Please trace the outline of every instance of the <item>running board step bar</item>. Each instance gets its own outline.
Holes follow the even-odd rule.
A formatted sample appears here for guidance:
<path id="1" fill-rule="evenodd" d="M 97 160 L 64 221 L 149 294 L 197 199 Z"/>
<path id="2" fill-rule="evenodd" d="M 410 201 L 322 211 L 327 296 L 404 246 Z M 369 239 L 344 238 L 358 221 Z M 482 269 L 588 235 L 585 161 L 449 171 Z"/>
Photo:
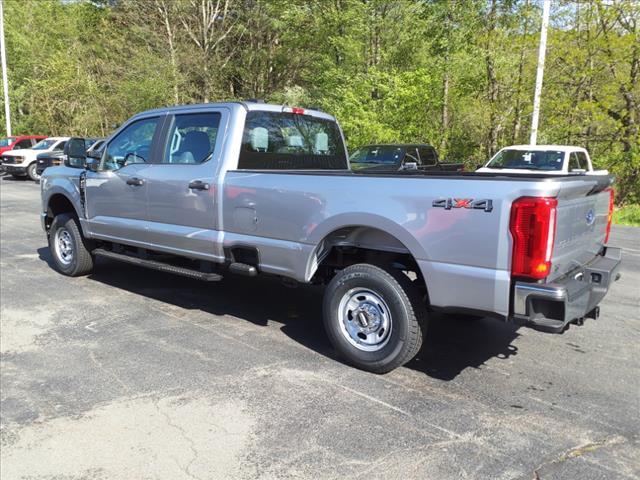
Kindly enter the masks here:
<path id="1" fill-rule="evenodd" d="M 179 275 L 199 280 L 208 281 L 219 281 L 223 279 L 222 275 L 215 273 L 204 272 L 184 267 L 176 266 L 154 260 L 142 258 L 136 256 L 115 252 L 101 248 L 93 250 L 93 254 L 107 258 L 120 261 L 131 264 L 156 270 Z"/>

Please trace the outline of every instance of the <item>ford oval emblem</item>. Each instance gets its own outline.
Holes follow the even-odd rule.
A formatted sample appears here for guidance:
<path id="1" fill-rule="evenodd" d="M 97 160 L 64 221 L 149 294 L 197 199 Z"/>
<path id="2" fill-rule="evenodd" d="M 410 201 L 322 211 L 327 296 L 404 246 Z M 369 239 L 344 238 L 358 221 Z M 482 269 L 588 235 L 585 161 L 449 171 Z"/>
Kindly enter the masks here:
<path id="1" fill-rule="evenodd" d="M 595 215 L 593 210 L 591 209 L 587 212 L 586 217 L 586 221 L 588 226 L 594 225 L 593 224 L 595 220 Z"/>

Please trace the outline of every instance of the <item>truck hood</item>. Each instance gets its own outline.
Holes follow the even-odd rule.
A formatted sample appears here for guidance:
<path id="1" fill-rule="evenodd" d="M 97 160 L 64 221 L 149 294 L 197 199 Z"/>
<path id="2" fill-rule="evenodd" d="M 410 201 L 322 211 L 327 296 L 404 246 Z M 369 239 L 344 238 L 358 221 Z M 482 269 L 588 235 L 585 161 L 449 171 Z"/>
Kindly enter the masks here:
<path id="1" fill-rule="evenodd" d="M 39 160 L 43 159 L 47 159 L 50 158 L 55 159 L 63 157 L 64 153 L 63 151 L 57 150 L 55 151 L 45 151 L 42 153 L 37 154 L 36 158 Z"/>
<path id="2" fill-rule="evenodd" d="M 42 152 L 35 151 L 31 149 L 16 149 L 18 150 L 13 150 L 2 153 L 2 157 L 16 157 L 18 156 L 26 158 L 24 159 L 34 160 L 36 159 L 36 155 Z"/>

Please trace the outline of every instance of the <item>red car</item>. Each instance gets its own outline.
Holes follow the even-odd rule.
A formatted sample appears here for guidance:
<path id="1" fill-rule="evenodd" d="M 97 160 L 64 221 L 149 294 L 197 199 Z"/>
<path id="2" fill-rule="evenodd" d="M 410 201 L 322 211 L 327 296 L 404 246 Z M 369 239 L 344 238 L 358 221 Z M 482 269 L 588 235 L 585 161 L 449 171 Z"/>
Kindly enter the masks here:
<path id="1" fill-rule="evenodd" d="M 0 138 L 0 155 L 6 151 L 17 149 L 28 149 L 30 148 L 41 140 L 47 138 L 46 136 L 37 135 L 33 135 L 29 136 L 21 135 L 23 136 L 15 136 Z"/>

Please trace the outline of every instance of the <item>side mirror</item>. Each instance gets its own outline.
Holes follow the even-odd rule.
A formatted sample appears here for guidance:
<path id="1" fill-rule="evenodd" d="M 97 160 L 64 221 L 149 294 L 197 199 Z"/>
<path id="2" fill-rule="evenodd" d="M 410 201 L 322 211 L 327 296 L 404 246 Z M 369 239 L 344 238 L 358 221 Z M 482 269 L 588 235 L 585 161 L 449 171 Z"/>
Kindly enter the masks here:
<path id="1" fill-rule="evenodd" d="M 85 142 L 84 138 L 72 138 L 66 142 L 63 152 L 63 160 L 65 165 L 74 168 L 83 168 L 85 164 L 86 154 Z"/>
<path id="2" fill-rule="evenodd" d="M 97 172 L 100 164 L 100 160 L 91 156 L 90 156 L 86 158 L 84 166 L 85 166 L 86 170 L 94 172 Z"/>
<path id="3" fill-rule="evenodd" d="M 416 170 L 418 169 L 417 162 L 404 162 L 404 163 L 401 168 L 403 170 Z"/>

